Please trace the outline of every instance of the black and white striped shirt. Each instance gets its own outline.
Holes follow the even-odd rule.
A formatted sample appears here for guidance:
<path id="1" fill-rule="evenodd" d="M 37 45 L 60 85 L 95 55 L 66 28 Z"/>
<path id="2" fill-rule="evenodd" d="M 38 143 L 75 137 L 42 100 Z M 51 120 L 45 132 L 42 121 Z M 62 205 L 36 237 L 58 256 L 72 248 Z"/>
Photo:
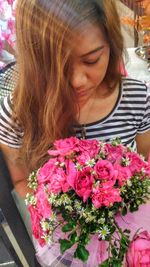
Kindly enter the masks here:
<path id="1" fill-rule="evenodd" d="M 86 132 L 86 139 L 97 139 L 105 141 L 111 141 L 112 139 L 119 138 L 124 145 L 129 145 L 136 149 L 135 136 L 138 134 L 143 133 L 150 130 L 150 91 L 145 84 L 140 81 L 134 79 L 128 78 L 123 78 L 118 99 L 115 106 L 111 112 L 107 116 L 101 120 L 91 123 L 84 125 Z M 1 107 L 0 124 L 0 142 L 14 148 L 18 148 L 21 146 L 23 134 L 22 130 L 18 126 L 17 121 L 15 125 L 11 120 L 12 109 L 11 96 L 5 98 L 3 102 Z M 75 127 L 77 137 L 81 138 L 81 129 L 83 125 Z"/>
<path id="2" fill-rule="evenodd" d="M 17 121 L 15 123 L 12 119 L 12 112 L 13 108 L 12 101 L 12 95 L 9 95 L 3 99 L 3 102 L 1 103 L 0 114 L 0 143 L 5 144 L 13 148 L 18 148 L 20 147 L 22 143 L 23 133 L 19 124 Z"/>

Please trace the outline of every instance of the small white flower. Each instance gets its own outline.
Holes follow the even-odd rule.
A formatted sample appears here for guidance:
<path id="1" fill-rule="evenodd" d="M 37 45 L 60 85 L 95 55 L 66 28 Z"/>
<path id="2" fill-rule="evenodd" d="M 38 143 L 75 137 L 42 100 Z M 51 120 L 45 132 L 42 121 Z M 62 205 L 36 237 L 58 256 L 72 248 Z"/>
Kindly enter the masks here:
<path id="1" fill-rule="evenodd" d="M 98 222 L 100 224 L 104 224 L 105 222 L 105 217 L 104 219 L 103 217 L 99 219 Z"/>
<path id="2" fill-rule="evenodd" d="M 96 217 L 95 216 L 90 214 L 89 212 L 87 215 L 87 218 L 85 219 L 86 223 L 93 222 L 91 221 L 95 222 Z"/>
<path id="3" fill-rule="evenodd" d="M 132 185 L 132 184 L 131 180 L 127 180 L 127 184 L 130 188 Z"/>
<path id="4" fill-rule="evenodd" d="M 92 212 L 97 213 L 98 211 L 98 210 L 92 203 Z"/>
<path id="5" fill-rule="evenodd" d="M 85 214 L 85 210 L 82 206 L 81 209 L 77 211 L 80 216 L 80 217 L 84 217 L 85 219 L 86 212 Z"/>
<path id="6" fill-rule="evenodd" d="M 146 172 L 145 168 L 143 166 L 141 169 L 142 174 L 145 174 Z"/>
<path id="7" fill-rule="evenodd" d="M 109 211 L 108 215 L 109 217 L 113 217 L 113 212 L 111 211 Z"/>
<path id="8" fill-rule="evenodd" d="M 37 202 L 37 198 L 33 195 L 29 193 L 27 193 L 25 201 L 26 205 L 30 204 L 34 206 L 35 206 Z"/>
<path id="9" fill-rule="evenodd" d="M 53 241 L 52 240 L 52 236 L 48 235 L 45 233 L 40 237 L 43 238 L 48 245 L 51 245 Z"/>
<path id="10" fill-rule="evenodd" d="M 41 226 L 44 232 L 45 231 L 50 230 L 50 225 L 48 221 L 43 220 L 43 221 L 40 222 Z"/>
<path id="11" fill-rule="evenodd" d="M 68 195 L 64 193 L 64 194 L 61 195 L 61 203 L 65 205 L 66 204 L 71 205 L 72 203 L 72 202 Z"/>
<path id="12" fill-rule="evenodd" d="M 81 210 L 81 203 L 79 201 L 75 200 L 74 205 L 75 209 L 77 210 Z"/>
<path id="13" fill-rule="evenodd" d="M 52 204 L 56 202 L 56 200 L 57 196 L 54 194 L 52 192 L 48 198 L 49 203 Z"/>
<path id="14" fill-rule="evenodd" d="M 129 166 L 130 164 L 131 163 L 129 158 L 127 156 L 126 158 L 122 158 L 122 162 L 124 165 L 125 166 Z"/>
<path id="15" fill-rule="evenodd" d="M 77 162 L 75 166 L 77 170 L 81 171 L 82 170 L 82 166 L 78 163 Z"/>
<path id="16" fill-rule="evenodd" d="M 100 238 L 103 240 L 105 240 L 106 236 L 110 234 L 110 231 L 108 227 L 107 226 L 103 226 L 105 227 L 99 229 L 98 231 L 99 237 Z"/>
<path id="17" fill-rule="evenodd" d="M 95 165 L 95 159 L 91 159 L 87 161 L 86 164 L 87 166 L 92 167 Z"/>
<path id="18" fill-rule="evenodd" d="M 65 209 L 71 212 L 73 211 L 73 208 L 71 206 L 67 205 L 66 207 L 65 205 Z"/>

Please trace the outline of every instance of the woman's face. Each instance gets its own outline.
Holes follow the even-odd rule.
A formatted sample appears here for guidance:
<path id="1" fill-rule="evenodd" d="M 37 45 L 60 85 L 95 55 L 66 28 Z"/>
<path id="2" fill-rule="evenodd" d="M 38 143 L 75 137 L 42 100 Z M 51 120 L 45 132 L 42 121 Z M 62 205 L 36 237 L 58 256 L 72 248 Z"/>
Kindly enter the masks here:
<path id="1" fill-rule="evenodd" d="M 109 62 L 110 50 L 109 46 L 102 31 L 99 26 L 90 25 L 90 27 L 74 40 L 74 48 L 72 52 L 71 63 L 71 70 L 70 83 L 72 87 L 75 91 L 77 96 L 78 101 L 84 99 L 88 99 L 95 94 L 97 88 L 99 88 L 105 76 Z"/>

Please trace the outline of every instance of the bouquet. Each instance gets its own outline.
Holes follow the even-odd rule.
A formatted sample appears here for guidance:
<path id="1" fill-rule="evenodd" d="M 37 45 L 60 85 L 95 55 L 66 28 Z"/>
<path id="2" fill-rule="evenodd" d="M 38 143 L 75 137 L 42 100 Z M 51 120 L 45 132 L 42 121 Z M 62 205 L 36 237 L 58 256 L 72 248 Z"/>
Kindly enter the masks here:
<path id="1" fill-rule="evenodd" d="M 130 148 L 123 145 L 116 139 L 110 143 L 106 143 L 96 140 L 81 140 L 75 137 L 72 137 L 64 139 L 55 141 L 53 149 L 48 151 L 50 158 L 40 169 L 31 173 L 29 177 L 29 185 L 33 190 L 33 194 L 28 194 L 26 199 L 31 218 L 33 235 L 39 242 L 42 246 L 53 241 L 56 229 L 60 228 L 65 237 L 59 239 L 61 254 L 73 246 L 75 246 L 74 257 L 79 259 L 84 262 L 87 261 L 90 253 L 86 247 L 93 235 L 96 235 L 99 241 L 104 240 L 108 242 L 108 258 L 98 266 L 121 266 L 130 243 L 130 229 L 121 229 L 116 220 L 116 215 L 120 214 L 122 216 L 126 215 L 128 211 L 133 212 L 138 210 L 139 206 L 148 200 L 150 193 L 150 164 L 144 160 L 144 158 Z"/>

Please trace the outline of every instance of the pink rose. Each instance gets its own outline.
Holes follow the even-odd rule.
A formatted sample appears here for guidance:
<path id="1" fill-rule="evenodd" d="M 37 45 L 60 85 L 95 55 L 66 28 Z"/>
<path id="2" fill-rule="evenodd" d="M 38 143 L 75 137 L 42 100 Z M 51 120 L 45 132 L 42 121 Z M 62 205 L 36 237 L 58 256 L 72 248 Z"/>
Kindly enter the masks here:
<path id="1" fill-rule="evenodd" d="M 36 193 L 37 202 L 36 205 L 38 211 L 41 216 L 45 218 L 50 218 L 50 217 L 52 213 L 51 206 L 48 201 L 47 196 L 46 194 L 44 185 L 42 185 L 38 187 L 38 191 Z"/>
<path id="2" fill-rule="evenodd" d="M 35 238 L 39 240 L 40 245 L 43 246 L 45 245 L 45 240 L 40 237 L 43 235 L 43 234 L 40 222 L 42 220 L 42 216 L 38 213 L 37 209 L 31 205 L 28 205 L 28 209 L 30 213 L 31 218 L 31 222 L 32 232 Z"/>
<path id="3" fill-rule="evenodd" d="M 80 140 L 79 145 L 79 151 L 82 152 L 86 152 L 88 153 L 90 158 L 94 158 L 97 155 L 100 150 L 100 146 L 99 141 L 95 140 Z"/>
<path id="4" fill-rule="evenodd" d="M 83 202 L 87 202 L 85 201 L 90 197 L 92 190 L 93 183 L 94 179 L 92 174 L 91 172 L 91 168 L 89 167 L 86 168 L 81 171 L 78 171 L 77 174 L 74 184 L 74 189 L 77 195 L 83 198 Z"/>
<path id="5" fill-rule="evenodd" d="M 40 168 L 37 178 L 39 184 L 41 184 L 47 182 L 51 180 L 51 177 L 55 172 L 57 168 L 56 164 L 57 160 L 58 159 L 53 159 L 53 158 L 51 159 Z"/>
<path id="6" fill-rule="evenodd" d="M 85 151 L 83 151 L 78 157 L 77 155 L 77 160 L 80 165 L 85 165 L 87 161 L 88 163 L 89 159 L 90 161 L 91 159 L 89 152 Z"/>
<path id="7" fill-rule="evenodd" d="M 147 163 L 145 167 L 144 166 L 145 172 L 145 174 L 149 176 L 150 179 L 150 163 Z"/>
<path id="8" fill-rule="evenodd" d="M 128 166 L 129 166 L 132 173 L 134 175 L 138 172 L 140 172 L 142 168 L 146 167 L 146 162 L 144 162 L 144 160 L 135 152 L 128 152 L 126 155 L 127 158 L 129 159 L 130 163 Z"/>
<path id="9" fill-rule="evenodd" d="M 144 231 L 139 234 L 136 235 L 133 240 L 130 244 L 126 257 L 127 265 L 129 267 L 146 267 L 150 266 L 150 236 L 148 232 L 146 231 Z"/>
<path id="10" fill-rule="evenodd" d="M 116 146 L 112 146 L 114 145 L 108 143 L 105 145 L 107 149 L 107 158 L 110 162 L 115 163 L 117 160 L 117 162 L 120 161 L 121 157 L 123 156 L 126 151 L 126 147 L 121 144 L 120 144 Z"/>
<path id="11" fill-rule="evenodd" d="M 112 164 L 108 161 L 106 160 L 102 160 L 100 159 L 96 164 L 94 167 L 94 169 L 97 175 L 97 179 L 101 180 L 105 180 L 108 181 L 113 180 L 115 179 L 114 174 L 114 168 Z"/>
<path id="12" fill-rule="evenodd" d="M 75 189 L 75 182 L 77 175 L 77 169 L 75 165 L 72 161 L 73 160 L 68 159 L 68 161 L 66 161 L 66 171 L 67 181 L 70 186 L 74 189 Z"/>
<path id="13" fill-rule="evenodd" d="M 121 166 L 120 164 L 116 163 L 115 165 L 114 163 L 114 168 L 116 176 L 116 180 L 117 179 L 120 186 L 123 186 L 126 182 L 128 180 L 132 177 L 132 174 L 130 168 L 127 166 Z"/>
<path id="14" fill-rule="evenodd" d="M 118 188 L 113 188 L 113 182 L 105 182 L 107 183 L 103 183 L 101 186 L 97 186 L 97 187 L 93 189 L 92 200 L 93 205 L 97 208 L 102 208 L 100 207 L 104 206 L 108 207 L 115 202 L 121 202 L 120 192 Z"/>
<path id="15" fill-rule="evenodd" d="M 58 168 L 55 173 L 51 176 L 51 179 L 48 185 L 48 191 L 52 193 L 57 194 L 61 192 L 62 191 L 64 193 L 68 191 L 70 186 L 69 185 L 67 181 L 67 178 L 65 173 L 63 169 L 62 168 Z"/>
<path id="16" fill-rule="evenodd" d="M 55 145 L 56 150 L 50 150 L 48 151 L 49 155 L 55 156 L 60 155 L 64 156 L 69 155 L 74 152 L 78 151 L 79 150 L 78 146 L 79 142 L 79 139 L 75 137 L 71 137 L 69 138 L 61 139 L 54 142 L 54 147 Z"/>

